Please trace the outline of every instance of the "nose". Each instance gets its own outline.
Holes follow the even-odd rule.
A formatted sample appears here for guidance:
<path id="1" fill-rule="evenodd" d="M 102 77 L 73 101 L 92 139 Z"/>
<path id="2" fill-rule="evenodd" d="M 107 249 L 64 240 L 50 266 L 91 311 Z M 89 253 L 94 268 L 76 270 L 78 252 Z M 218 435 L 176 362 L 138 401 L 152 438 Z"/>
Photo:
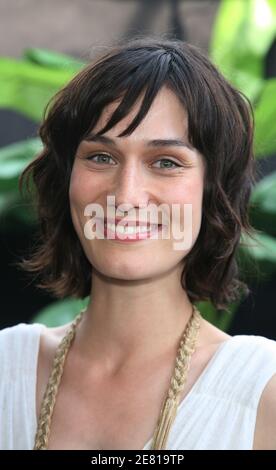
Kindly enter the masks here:
<path id="1" fill-rule="evenodd" d="M 116 206 L 122 206 L 126 205 L 125 210 L 127 210 L 127 205 L 130 205 L 134 207 L 145 207 L 149 204 L 150 193 L 147 187 L 146 176 L 143 172 L 143 170 L 139 162 L 133 162 L 135 161 L 126 163 L 114 176 L 114 179 L 112 187 L 112 193 L 115 197 L 115 202 Z"/>

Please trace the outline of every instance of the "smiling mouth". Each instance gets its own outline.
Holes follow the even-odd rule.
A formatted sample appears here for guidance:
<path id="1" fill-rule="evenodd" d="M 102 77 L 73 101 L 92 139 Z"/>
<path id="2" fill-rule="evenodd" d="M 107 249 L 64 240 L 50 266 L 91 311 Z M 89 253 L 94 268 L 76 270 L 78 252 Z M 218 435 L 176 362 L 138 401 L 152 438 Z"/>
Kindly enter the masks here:
<path id="1" fill-rule="evenodd" d="M 152 238 L 153 236 L 157 234 L 161 231 L 162 224 L 156 224 L 128 225 L 124 226 L 117 224 L 106 222 L 104 224 L 104 238 L 117 241 L 125 242 L 129 242 L 140 241 Z M 153 239 L 158 239 L 158 234 L 157 237 Z"/>
<path id="2" fill-rule="evenodd" d="M 106 222 L 104 224 L 105 229 L 118 234 L 124 235 L 143 234 L 148 233 L 155 232 L 160 228 L 162 227 L 162 224 L 156 224 L 138 225 L 140 224 L 132 225 L 126 225 L 124 226 L 117 224 Z"/>

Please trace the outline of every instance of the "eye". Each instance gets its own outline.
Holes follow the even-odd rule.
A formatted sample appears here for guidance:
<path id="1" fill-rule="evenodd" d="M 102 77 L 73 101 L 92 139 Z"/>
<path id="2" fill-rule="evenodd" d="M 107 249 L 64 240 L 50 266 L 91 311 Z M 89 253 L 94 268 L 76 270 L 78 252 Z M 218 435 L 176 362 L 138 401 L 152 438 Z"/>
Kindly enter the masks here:
<path id="1" fill-rule="evenodd" d="M 112 158 L 110 155 L 103 153 L 99 153 L 86 157 L 87 160 L 92 161 L 99 164 L 107 164 L 109 163 L 109 159 L 113 159 Z M 95 158 L 97 158 L 99 157 L 98 161 L 95 160 Z"/>
<path id="2" fill-rule="evenodd" d="M 109 154 L 101 153 L 96 153 L 98 154 L 91 155 L 85 158 L 88 160 L 100 165 L 105 164 L 109 164 L 116 165 L 116 164 L 113 159 Z M 155 162 L 154 165 L 159 163 L 160 161 L 161 165 L 160 167 L 159 165 L 159 169 L 172 170 L 183 166 L 171 160 L 163 158 Z M 113 163 L 110 163 L 112 159 Z"/>
<path id="3" fill-rule="evenodd" d="M 173 161 L 169 159 L 161 159 L 154 163 L 162 162 L 161 163 L 165 165 L 160 167 L 162 168 L 160 169 L 169 169 L 167 170 L 173 169 L 179 167 L 181 167 L 182 166 Z M 175 166 L 170 166 L 173 165 Z"/>

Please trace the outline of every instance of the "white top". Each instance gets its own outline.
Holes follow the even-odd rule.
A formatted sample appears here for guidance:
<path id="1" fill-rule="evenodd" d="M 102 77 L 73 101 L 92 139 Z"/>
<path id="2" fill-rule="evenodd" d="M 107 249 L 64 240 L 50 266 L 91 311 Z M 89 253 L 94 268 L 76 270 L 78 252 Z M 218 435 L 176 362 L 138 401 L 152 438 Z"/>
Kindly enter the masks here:
<path id="1" fill-rule="evenodd" d="M 260 336 L 236 335 L 221 344 L 188 394 L 179 405 L 178 412 L 170 432 L 166 449 L 177 450 L 189 450 L 252 449 L 258 403 L 264 388 L 276 371 L 276 342 Z M 29 450 L 33 448 L 36 429 L 36 381 L 40 334 L 43 327 L 40 323 L 28 325 L 23 323 L 7 328 L 0 331 L 0 450 Z M 144 446 L 143 450 L 150 449 L 151 439 Z"/>

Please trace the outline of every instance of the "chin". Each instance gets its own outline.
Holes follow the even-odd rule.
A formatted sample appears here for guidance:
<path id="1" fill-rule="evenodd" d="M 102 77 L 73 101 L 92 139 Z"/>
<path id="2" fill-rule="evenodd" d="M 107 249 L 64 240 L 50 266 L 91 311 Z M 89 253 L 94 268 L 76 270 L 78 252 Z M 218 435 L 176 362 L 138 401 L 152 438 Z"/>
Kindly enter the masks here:
<path id="1" fill-rule="evenodd" d="M 98 271 L 103 275 L 112 278 L 120 280 L 131 281 L 141 280 L 146 278 L 150 278 L 154 276 L 152 268 L 147 270 L 144 266 L 143 269 L 139 269 L 134 265 L 127 265 L 127 263 L 123 263 L 120 267 L 120 264 L 111 267 L 109 262 L 109 266 L 104 266 L 102 265 L 98 267 Z"/>
<path id="2" fill-rule="evenodd" d="M 119 280 L 132 281 L 137 281 L 145 279 L 149 279 L 159 275 L 162 270 L 160 266 L 155 265 L 156 263 L 156 259 L 149 259 L 145 260 L 144 257 L 141 261 L 141 257 L 132 257 L 132 259 L 125 259 L 128 257 L 126 255 L 123 257 L 98 257 L 90 257 L 90 262 L 93 267 L 102 275 L 111 278 Z"/>

